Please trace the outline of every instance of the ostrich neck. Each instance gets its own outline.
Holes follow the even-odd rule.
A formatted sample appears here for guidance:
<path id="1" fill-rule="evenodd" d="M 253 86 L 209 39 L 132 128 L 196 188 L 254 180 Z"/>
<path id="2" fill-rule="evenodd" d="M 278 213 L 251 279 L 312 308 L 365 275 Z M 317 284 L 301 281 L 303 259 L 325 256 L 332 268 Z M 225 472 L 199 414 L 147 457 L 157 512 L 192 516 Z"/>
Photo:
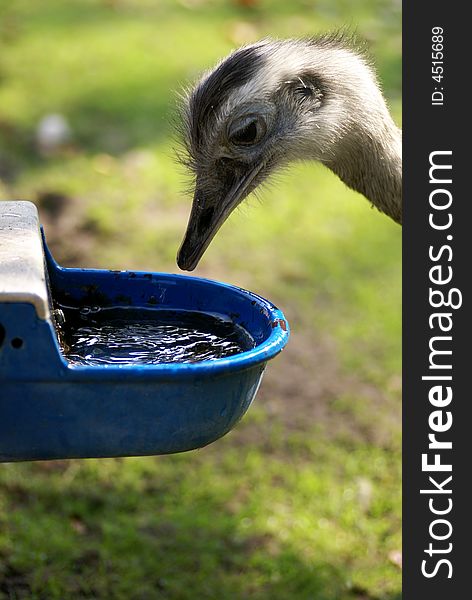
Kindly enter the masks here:
<path id="1" fill-rule="evenodd" d="M 388 114 L 388 120 L 384 122 L 382 128 L 376 128 L 375 135 L 371 132 L 359 130 L 355 133 L 347 146 L 337 154 L 334 162 L 326 165 L 339 176 L 344 183 L 353 189 L 361 193 L 381 211 L 389 216 L 398 223 L 402 224 L 402 168 L 401 145 L 401 132 L 395 125 Z"/>

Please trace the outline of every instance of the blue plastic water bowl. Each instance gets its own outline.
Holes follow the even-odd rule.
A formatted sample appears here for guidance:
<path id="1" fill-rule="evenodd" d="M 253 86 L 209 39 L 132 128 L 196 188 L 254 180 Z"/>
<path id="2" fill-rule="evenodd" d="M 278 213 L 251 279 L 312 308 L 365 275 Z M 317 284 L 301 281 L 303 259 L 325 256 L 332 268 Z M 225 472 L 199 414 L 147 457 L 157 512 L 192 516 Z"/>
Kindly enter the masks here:
<path id="1" fill-rule="evenodd" d="M 151 455 L 181 452 L 202 447 L 225 435 L 246 412 L 257 392 L 267 362 L 278 354 L 288 341 L 289 329 L 283 313 L 266 300 L 250 292 L 223 283 L 187 276 L 159 273 L 62 268 L 54 261 L 41 234 L 36 206 L 28 202 L 0 202 L 0 461 Z M 70 306 L 132 307 L 156 310 L 188 310 L 223 315 L 244 328 L 255 340 L 255 348 L 229 357 L 192 363 L 130 364 L 72 364 L 62 352 L 54 323 L 52 299 Z"/>

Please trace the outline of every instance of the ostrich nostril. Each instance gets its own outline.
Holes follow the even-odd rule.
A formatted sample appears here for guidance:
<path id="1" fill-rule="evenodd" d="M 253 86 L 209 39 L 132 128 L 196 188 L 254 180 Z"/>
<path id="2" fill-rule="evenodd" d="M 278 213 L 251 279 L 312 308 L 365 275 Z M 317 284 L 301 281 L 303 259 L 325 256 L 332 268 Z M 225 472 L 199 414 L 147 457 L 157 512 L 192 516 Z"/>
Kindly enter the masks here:
<path id="1" fill-rule="evenodd" d="M 216 171 L 222 176 L 226 178 L 229 174 L 233 172 L 235 168 L 235 163 L 232 159 L 225 157 L 220 157 L 215 164 Z"/>
<path id="2" fill-rule="evenodd" d="M 222 167 L 226 167 L 230 166 L 233 161 L 230 158 L 226 157 L 220 157 L 217 161 L 217 166 Z"/>
<path id="3" fill-rule="evenodd" d="M 199 233 L 201 233 L 209 228 L 215 211 L 214 207 L 210 207 L 203 210 L 199 218 L 197 228 Z"/>

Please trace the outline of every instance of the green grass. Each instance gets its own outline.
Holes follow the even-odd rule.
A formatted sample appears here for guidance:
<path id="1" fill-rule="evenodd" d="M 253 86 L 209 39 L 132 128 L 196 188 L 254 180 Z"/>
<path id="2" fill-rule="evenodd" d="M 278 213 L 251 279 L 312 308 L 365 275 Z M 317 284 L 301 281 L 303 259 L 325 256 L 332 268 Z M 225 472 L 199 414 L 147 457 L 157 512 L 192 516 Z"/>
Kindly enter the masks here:
<path id="1" fill-rule="evenodd" d="M 401 596 L 401 574 L 392 557 L 401 548 L 400 393 L 400 229 L 320 166 L 299 164 L 277 179 L 261 194 L 262 202 L 250 200 L 224 225 L 195 273 L 241 285 L 270 298 L 288 314 L 293 332 L 289 348 L 270 366 L 255 404 L 233 432 L 208 448 L 178 456 L 131 459 L 0 465 L 0 598 L 196 599 L 398 600 Z M 400 12 L 396 0 L 259 1 L 252 9 L 224 0 L 141 1 L 123 0 L 16 1 L 0 3 L 0 197 L 36 200 L 54 253 L 66 265 L 176 271 L 175 255 L 185 227 L 190 203 L 185 191 L 186 175 L 173 158 L 172 122 L 177 91 L 240 42 L 265 36 L 302 35 L 350 24 L 368 41 L 395 116 L 400 122 Z M 34 144 L 34 130 L 40 118 L 51 111 L 66 115 L 73 132 L 73 146 L 57 157 L 40 157 Z M 56 217 L 48 208 L 52 198 L 64 198 Z"/>
<path id="2" fill-rule="evenodd" d="M 28 573 L 33 589 L 38 589 L 38 597 L 169 598 L 352 598 L 355 590 L 382 586 L 385 598 L 393 598 L 396 589 L 388 562 L 388 551 L 398 549 L 398 517 L 395 513 L 400 493 L 397 482 L 399 467 L 396 459 L 370 447 L 336 448 L 319 443 L 301 445 L 286 439 L 283 457 L 257 446 L 236 447 L 229 436 L 211 449 L 184 456 L 143 459 L 75 461 L 46 466 L 4 466 L 1 485 L 16 509 L 0 514 L 5 531 L 1 539 L 2 554 L 8 557 L 8 572 Z"/>

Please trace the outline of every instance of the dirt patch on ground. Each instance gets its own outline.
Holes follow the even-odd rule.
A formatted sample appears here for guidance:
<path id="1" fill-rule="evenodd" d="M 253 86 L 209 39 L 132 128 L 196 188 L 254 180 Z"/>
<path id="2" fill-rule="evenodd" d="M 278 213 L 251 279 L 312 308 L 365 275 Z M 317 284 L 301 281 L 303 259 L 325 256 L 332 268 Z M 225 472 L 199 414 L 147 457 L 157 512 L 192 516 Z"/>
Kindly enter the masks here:
<path id="1" fill-rule="evenodd" d="M 303 432 L 319 430 L 329 436 L 368 441 L 382 446 L 391 444 L 392 432 L 398 431 L 401 421 L 401 411 L 397 391 L 388 396 L 376 386 L 344 370 L 339 363 L 335 343 L 325 337 L 298 331 L 294 329 L 289 343 L 283 353 L 268 366 L 256 403 L 266 412 L 267 420 L 262 426 L 257 423 L 248 423 L 238 434 L 248 442 L 260 437 L 261 429 L 266 429 L 267 425 L 282 428 L 282 433 Z"/>
<path id="2" fill-rule="evenodd" d="M 93 253 L 93 248 L 96 242 L 93 233 L 89 232 L 83 225 L 84 221 L 84 207 L 79 198 L 71 197 L 55 191 L 48 191 L 39 192 L 34 202 L 38 208 L 41 223 L 46 233 L 48 245 L 59 264 L 66 264 L 70 266 L 81 266 Z"/>

